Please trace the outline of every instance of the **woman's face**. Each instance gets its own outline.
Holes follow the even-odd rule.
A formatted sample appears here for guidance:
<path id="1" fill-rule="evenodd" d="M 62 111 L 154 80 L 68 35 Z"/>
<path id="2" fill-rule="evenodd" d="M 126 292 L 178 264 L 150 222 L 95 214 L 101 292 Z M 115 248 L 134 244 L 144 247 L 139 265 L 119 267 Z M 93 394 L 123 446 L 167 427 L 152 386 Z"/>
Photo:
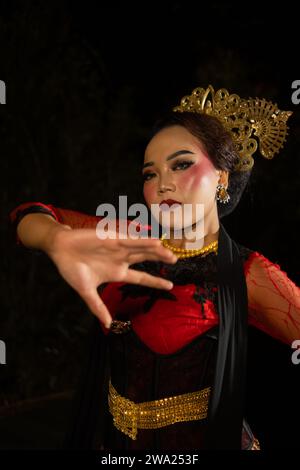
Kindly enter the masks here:
<path id="1" fill-rule="evenodd" d="M 157 220 L 161 223 L 162 212 L 166 217 L 168 212 L 170 221 L 169 226 L 175 230 L 192 225 L 204 218 L 212 211 L 216 211 L 216 188 L 222 173 L 227 173 L 216 169 L 199 142 L 185 127 L 174 125 L 158 132 L 151 140 L 146 148 L 144 161 L 143 174 L 144 183 L 143 192 L 146 203 Z M 164 205 L 165 209 L 160 211 L 159 220 L 157 210 L 151 209 L 151 204 L 160 204 L 165 201 L 170 204 L 174 201 L 179 202 L 181 206 L 174 206 L 174 213 L 168 209 L 168 204 Z M 183 208 L 188 208 L 182 204 L 191 204 L 191 210 L 187 212 L 188 216 L 178 221 L 175 216 L 176 210 L 180 212 L 182 218 Z M 196 208 L 199 203 L 198 214 Z"/>

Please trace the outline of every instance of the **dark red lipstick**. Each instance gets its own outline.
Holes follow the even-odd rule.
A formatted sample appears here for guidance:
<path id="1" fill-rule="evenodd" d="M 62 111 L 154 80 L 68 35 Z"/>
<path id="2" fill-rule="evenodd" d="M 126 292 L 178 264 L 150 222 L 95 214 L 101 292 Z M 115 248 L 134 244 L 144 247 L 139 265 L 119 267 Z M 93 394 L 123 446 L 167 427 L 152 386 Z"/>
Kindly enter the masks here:
<path id="1" fill-rule="evenodd" d="M 161 201 L 160 205 L 165 204 L 169 206 L 169 207 L 173 205 L 173 204 L 177 204 L 181 205 L 182 204 L 178 201 L 172 199 L 169 199 Z"/>

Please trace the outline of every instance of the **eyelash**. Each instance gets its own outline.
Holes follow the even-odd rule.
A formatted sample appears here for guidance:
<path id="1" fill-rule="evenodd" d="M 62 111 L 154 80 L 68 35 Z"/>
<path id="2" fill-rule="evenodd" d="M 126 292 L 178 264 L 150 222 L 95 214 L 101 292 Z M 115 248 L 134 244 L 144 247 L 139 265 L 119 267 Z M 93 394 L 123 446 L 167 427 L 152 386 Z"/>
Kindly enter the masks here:
<path id="1" fill-rule="evenodd" d="M 183 160 L 185 161 L 177 161 L 172 168 L 174 171 L 178 171 L 174 168 L 178 168 L 176 167 L 181 166 L 185 165 L 185 167 L 183 169 L 182 167 L 178 170 L 185 170 L 195 163 L 193 161 L 189 161 Z M 145 173 L 144 172 L 143 177 L 144 182 L 149 181 L 154 176 L 155 176 L 155 173 Z M 151 178 L 146 178 L 150 176 Z"/>

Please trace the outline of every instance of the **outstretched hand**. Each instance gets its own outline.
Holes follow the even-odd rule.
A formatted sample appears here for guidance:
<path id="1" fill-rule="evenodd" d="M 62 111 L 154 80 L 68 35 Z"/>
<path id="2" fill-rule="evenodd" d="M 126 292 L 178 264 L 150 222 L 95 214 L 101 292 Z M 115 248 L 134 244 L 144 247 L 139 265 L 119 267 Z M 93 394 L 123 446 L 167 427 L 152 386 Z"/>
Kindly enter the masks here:
<path id="1" fill-rule="evenodd" d="M 102 239 L 97 238 L 95 229 L 72 229 L 66 226 L 60 226 L 53 234 L 52 240 L 47 253 L 55 264 L 60 274 L 71 287 L 75 289 L 87 305 L 90 310 L 106 328 L 110 327 L 112 319 L 111 315 L 96 289 L 102 284 L 108 282 L 123 282 L 141 285 L 159 289 L 172 289 L 172 283 L 168 280 L 129 268 L 133 264 L 142 262 L 146 260 L 161 261 L 168 263 L 175 263 L 178 259 L 171 251 L 163 247 L 159 239 L 143 238 L 136 238 L 118 239 L 116 233 L 110 233 L 111 238 Z"/>

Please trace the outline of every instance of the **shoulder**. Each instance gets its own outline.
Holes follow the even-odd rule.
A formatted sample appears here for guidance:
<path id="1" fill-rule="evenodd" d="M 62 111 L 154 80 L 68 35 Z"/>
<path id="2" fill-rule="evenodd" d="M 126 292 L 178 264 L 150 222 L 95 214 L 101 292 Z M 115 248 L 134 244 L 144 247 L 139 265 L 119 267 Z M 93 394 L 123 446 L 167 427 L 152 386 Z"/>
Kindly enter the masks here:
<path id="1" fill-rule="evenodd" d="M 237 244 L 239 251 L 240 255 L 244 268 L 245 275 L 246 274 L 248 274 L 249 268 L 251 264 L 252 264 L 256 257 L 260 255 L 258 252 L 237 242 L 235 243 Z"/>
<path id="2" fill-rule="evenodd" d="M 255 250 L 249 248 L 237 242 L 236 243 L 236 244 L 238 247 L 240 254 L 240 256 L 243 262 L 246 262 L 253 253 L 255 253 Z"/>
<path id="3" fill-rule="evenodd" d="M 270 279 L 275 276 L 276 277 L 280 276 L 282 277 L 287 277 L 287 273 L 281 267 L 277 260 L 272 260 L 260 252 L 253 249 L 250 249 L 238 243 L 237 244 L 240 251 L 240 255 L 243 263 L 245 275 L 247 276 L 247 280 L 252 280 L 257 282 L 266 278 Z"/>
<path id="4" fill-rule="evenodd" d="M 247 247 L 239 243 L 237 244 L 244 267 L 245 274 L 249 274 L 250 268 L 253 275 L 254 273 L 258 274 L 266 271 L 266 269 L 271 268 L 281 270 L 280 265 L 272 261 L 258 251 Z"/>

